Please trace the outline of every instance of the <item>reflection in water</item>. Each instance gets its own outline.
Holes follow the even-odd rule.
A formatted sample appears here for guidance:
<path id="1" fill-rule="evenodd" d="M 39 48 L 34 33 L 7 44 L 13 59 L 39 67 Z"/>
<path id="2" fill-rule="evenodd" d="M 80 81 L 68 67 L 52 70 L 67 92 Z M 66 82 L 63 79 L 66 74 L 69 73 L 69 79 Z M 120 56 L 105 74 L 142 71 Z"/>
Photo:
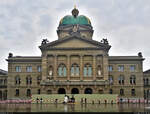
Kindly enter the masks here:
<path id="1" fill-rule="evenodd" d="M 143 107 L 150 107 L 150 104 L 0 104 L 0 112 L 143 112 L 145 111 L 150 112 L 150 109 L 146 109 Z"/>
<path id="2" fill-rule="evenodd" d="M 68 108 L 67 104 L 64 104 L 64 111 L 67 112 L 68 112 Z"/>

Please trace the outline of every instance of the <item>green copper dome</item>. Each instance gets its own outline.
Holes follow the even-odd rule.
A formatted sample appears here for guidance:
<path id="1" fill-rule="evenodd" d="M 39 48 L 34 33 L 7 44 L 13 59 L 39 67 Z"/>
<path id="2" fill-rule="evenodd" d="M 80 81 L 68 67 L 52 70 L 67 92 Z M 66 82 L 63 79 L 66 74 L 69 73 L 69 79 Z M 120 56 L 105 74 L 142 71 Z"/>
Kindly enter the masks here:
<path id="1" fill-rule="evenodd" d="M 76 17 L 69 15 L 65 16 L 65 17 L 61 19 L 60 24 L 61 25 L 65 25 L 74 24 L 87 25 L 91 25 L 91 23 L 89 19 L 85 16 L 81 15 Z"/>
<path id="2" fill-rule="evenodd" d="M 72 11 L 72 15 L 68 15 L 62 18 L 60 22 L 60 25 L 73 25 L 71 24 L 75 25 L 74 24 L 86 25 L 90 25 L 91 27 L 91 23 L 89 19 L 89 18 L 83 15 L 79 15 L 78 17 L 79 12 L 77 8 L 76 10 L 76 6 Z"/>

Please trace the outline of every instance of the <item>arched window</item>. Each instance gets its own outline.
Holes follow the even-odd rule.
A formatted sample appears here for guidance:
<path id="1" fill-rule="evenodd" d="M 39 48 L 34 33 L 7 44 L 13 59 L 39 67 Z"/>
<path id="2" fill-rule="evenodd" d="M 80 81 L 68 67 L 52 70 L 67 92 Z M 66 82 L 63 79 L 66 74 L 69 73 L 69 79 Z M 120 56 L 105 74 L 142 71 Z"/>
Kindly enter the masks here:
<path id="1" fill-rule="evenodd" d="M 39 85 L 41 81 L 41 76 L 38 76 L 37 79 L 37 84 Z"/>
<path id="2" fill-rule="evenodd" d="M 130 84 L 136 84 L 136 79 L 134 75 L 133 74 L 130 78 Z"/>
<path id="3" fill-rule="evenodd" d="M 15 79 L 15 83 L 16 85 L 20 85 L 21 81 L 20 76 L 16 76 Z"/>
<path id="4" fill-rule="evenodd" d="M 62 77 L 60 76 L 66 76 L 67 75 L 66 70 L 66 66 L 64 64 L 60 64 L 58 68 L 58 76 Z"/>
<path id="5" fill-rule="evenodd" d="M 86 88 L 84 92 L 86 94 L 92 94 L 92 89 L 90 88 Z"/>
<path id="6" fill-rule="evenodd" d="M 74 88 L 71 90 L 71 94 L 79 94 L 79 92 L 78 88 Z"/>
<path id="7" fill-rule="evenodd" d="M 72 64 L 71 69 L 71 76 L 79 76 L 79 66 L 76 64 Z"/>
<path id="8" fill-rule="evenodd" d="M 58 94 L 66 94 L 66 90 L 63 88 L 59 88 L 58 90 Z"/>
<path id="9" fill-rule="evenodd" d="M 27 76 L 26 79 L 26 83 L 27 85 L 31 85 L 32 83 L 32 77 L 31 76 Z"/>
<path id="10" fill-rule="evenodd" d="M 118 77 L 118 83 L 120 84 L 124 84 L 124 75 L 123 77 L 122 75 Z"/>
<path id="11" fill-rule="evenodd" d="M 113 82 L 113 76 L 109 76 L 109 84 L 111 84 L 112 86 Z"/>
<path id="12" fill-rule="evenodd" d="M 31 95 L 31 90 L 29 89 L 27 89 L 27 94 L 26 94 L 29 98 Z"/>
<path id="13" fill-rule="evenodd" d="M 92 76 L 92 66 L 90 64 L 86 64 L 84 67 L 84 76 L 87 77 L 87 76 L 90 77 Z"/>

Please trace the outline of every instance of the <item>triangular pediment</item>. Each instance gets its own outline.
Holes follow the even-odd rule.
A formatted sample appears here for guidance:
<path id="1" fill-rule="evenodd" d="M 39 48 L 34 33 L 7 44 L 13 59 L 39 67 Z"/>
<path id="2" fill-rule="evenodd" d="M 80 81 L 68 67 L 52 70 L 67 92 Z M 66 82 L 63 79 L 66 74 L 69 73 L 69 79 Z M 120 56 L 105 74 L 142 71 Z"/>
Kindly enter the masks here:
<path id="1" fill-rule="evenodd" d="M 71 37 L 63 38 L 49 43 L 41 45 L 40 48 L 41 50 L 46 49 L 99 49 L 110 50 L 108 49 L 112 46 L 104 44 L 94 40 L 80 37 L 74 36 Z"/>
<path id="2" fill-rule="evenodd" d="M 93 47 L 94 48 L 99 47 L 95 45 L 80 39 L 74 38 L 68 40 L 67 41 L 61 42 L 56 45 L 52 46 L 54 47 L 59 48 L 92 48 Z"/>

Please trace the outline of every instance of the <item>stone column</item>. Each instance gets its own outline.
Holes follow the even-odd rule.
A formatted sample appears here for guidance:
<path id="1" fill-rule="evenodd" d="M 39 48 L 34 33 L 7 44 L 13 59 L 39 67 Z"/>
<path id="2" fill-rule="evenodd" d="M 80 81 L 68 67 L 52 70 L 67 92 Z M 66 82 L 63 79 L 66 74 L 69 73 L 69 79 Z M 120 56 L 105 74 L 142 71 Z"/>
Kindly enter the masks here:
<path id="1" fill-rule="evenodd" d="M 80 80 L 83 80 L 83 55 L 80 55 Z"/>
<path id="2" fill-rule="evenodd" d="M 47 56 L 45 54 L 42 58 L 42 80 L 45 80 L 48 74 L 47 73 Z"/>
<path id="3" fill-rule="evenodd" d="M 57 55 L 54 55 L 54 73 L 53 77 L 54 75 L 54 80 L 58 79 L 57 78 Z"/>
<path id="4" fill-rule="evenodd" d="M 68 55 L 67 56 L 67 80 L 70 80 L 70 57 L 72 56 Z"/>
<path id="5" fill-rule="evenodd" d="M 93 55 L 93 80 L 96 80 L 96 55 Z"/>

